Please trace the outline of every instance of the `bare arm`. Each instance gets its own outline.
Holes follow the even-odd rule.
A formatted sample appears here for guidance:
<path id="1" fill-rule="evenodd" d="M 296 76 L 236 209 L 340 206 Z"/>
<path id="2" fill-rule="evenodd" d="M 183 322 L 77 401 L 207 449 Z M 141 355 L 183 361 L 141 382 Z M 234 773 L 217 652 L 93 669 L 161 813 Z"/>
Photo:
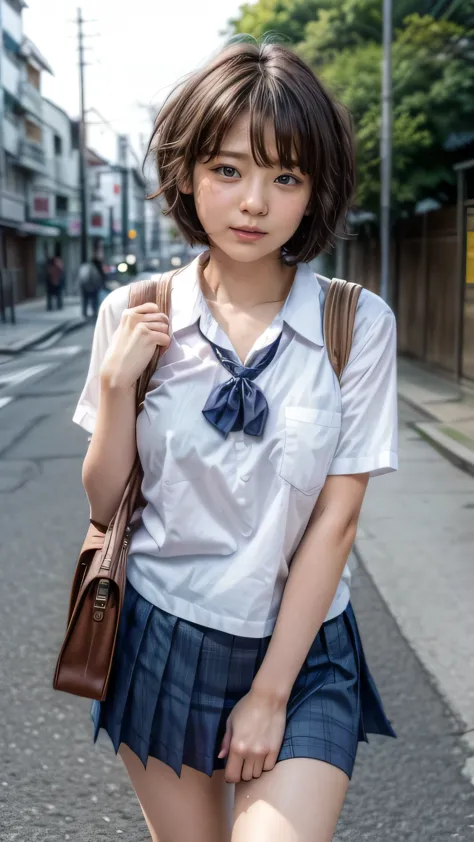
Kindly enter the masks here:
<path id="1" fill-rule="evenodd" d="M 168 316 L 158 312 L 157 304 L 148 303 L 123 311 L 120 323 L 108 349 L 102 364 L 99 377 L 100 384 L 98 410 L 91 442 L 83 464 L 82 480 L 90 505 L 90 515 L 93 520 L 107 526 L 117 509 L 136 456 L 136 414 L 135 399 L 137 379 L 150 361 L 157 346 L 166 347 L 170 341 Z"/>
<path id="2" fill-rule="evenodd" d="M 83 464 L 82 475 L 83 485 L 89 500 L 91 518 L 103 525 L 107 525 L 116 511 L 136 456 L 136 428 L 135 388 L 112 388 L 106 378 L 101 378 L 99 405 L 94 432 Z"/>
<path id="3" fill-rule="evenodd" d="M 359 513 L 370 474 L 328 476 L 303 538 L 293 558 L 275 628 L 265 656 L 252 684 L 250 692 L 240 700 L 228 718 L 226 732 L 219 757 L 228 756 L 225 776 L 228 783 L 249 780 L 274 767 L 280 749 L 286 722 L 286 709 L 292 688 L 314 640 L 327 614 L 355 537 Z"/>
<path id="4" fill-rule="evenodd" d="M 289 574 L 275 628 L 266 655 L 254 682 L 253 689 L 283 701 L 287 700 L 297 676 L 304 662 L 312 643 L 328 612 L 356 535 L 358 519 L 370 474 L 328 476 L 303 538 L 292 561 Z"/>

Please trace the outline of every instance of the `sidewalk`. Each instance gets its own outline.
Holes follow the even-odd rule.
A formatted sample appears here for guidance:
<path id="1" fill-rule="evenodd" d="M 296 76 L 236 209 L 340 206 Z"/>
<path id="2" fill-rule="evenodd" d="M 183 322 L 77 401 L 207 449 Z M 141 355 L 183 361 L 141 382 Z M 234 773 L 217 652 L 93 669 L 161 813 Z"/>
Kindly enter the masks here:
<path id="1" fill-rule="evenodd" d="M 398 365 L 398 394 L 404 401 L 427 416 L 427 420 L 413 424 L 417 431 L 444 455 L 460 468 L 474 475 L 474 387 L 462 386 L 428 370 L 420 364 L 405 358 L 400 358 Z"/>
<path id="2" fill-rule="evenodd" d="M 46 311 L 46 298 L 33 299 L 19 304 L 15 307 L 16 324 L 0 322 L 0 354 L 16 354 L 27 349 L 34 343 L 44 340 L 56 333 L 65 331 L 84 323 L 81 311 L 79 296 L 65 296 L 63 310 Z M 11 313 L 7 310 L 7 320 Z"/>
<path id="3" fill-rule="evenodd" d="M 401 399 L 399 432 L 400 471 L 371 480 L 364 502 L 356 542 L 356 554 L 369 574 L 407 641 L 422 663 L 458 720 L 457 733 L 465 735 L 463 741 L 472 755 L 466 761 L 465 773 L 474 784 L 474 614 L 472 607 L 474 588 L 474 569 L 472 549 L 474 541 L 474 478 L 453 465 L 412 429 L 419 414 Z M 410 705 L 414 688 L 401 673 L 398 678 L 400 696 Z"/>

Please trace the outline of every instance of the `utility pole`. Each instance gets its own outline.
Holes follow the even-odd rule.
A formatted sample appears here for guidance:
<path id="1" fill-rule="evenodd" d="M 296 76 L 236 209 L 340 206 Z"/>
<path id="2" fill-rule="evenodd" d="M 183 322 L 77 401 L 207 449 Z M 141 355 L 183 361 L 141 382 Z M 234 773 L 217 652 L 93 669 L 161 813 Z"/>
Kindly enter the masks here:
<path id="1" fill-rule="evenodd" d="M 80 191 L 81 213 L 81 262 L 87 262 L 88 258 L 88 194 L 87 175 L 86 142 L 85 107 L 84 84 L 84 70 L 85 64 L 84 59 L 83 26 L 84 21 L 82 17 L 82 11 L 80 7 L 77 10 L 78 41 L 79 55 L 80 99 L 79 145 L 80 159 Z"/>
<path id="2" fill-rule="evenodd" d="M 381 162 L 381 169 L 380 173 L 381 181 L 380 230 L 381 252 L 381 264 L 380 295 L 389 304 L 391 288 L 390 275 L 391 221 L 390 216 L 392 163 L 392 63 L 391 59 L 392 41 L 392 0 L 383 0 L 383 48 L 382 71 L 382 103 L 380 152 Z"/>
<path id="3" fill-rule="evenodd" d="M 129 223 L 128 166 L 128 137 L 125 135 L 119 135 L 118 140 L 119 164 L 121 171 L 121 194 L 122 198 L 121 215 L 122 243 L 123 257 L 125 258 L 129 250 L 129 241 L 128 237 Z"/>

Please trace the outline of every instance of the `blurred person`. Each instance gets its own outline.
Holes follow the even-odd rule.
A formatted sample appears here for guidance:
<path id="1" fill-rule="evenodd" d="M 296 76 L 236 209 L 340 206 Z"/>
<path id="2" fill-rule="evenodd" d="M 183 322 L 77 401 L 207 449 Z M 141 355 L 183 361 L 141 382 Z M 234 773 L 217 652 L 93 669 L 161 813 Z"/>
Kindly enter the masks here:
<path id="1" fill-rule="evenodd" d="M 91 260 L 84 263 L 79 267 L 78 276 L 78 284 L 80 292 L 82 307 L 82 311 L 84 318 L 88 318 L 89 302 L 92 310 L 92 318 L 97 318 L 99 306 L 108 293 L 104 268 L 100 256 L 96 254 Z"/>
<path id="2" fill-rule="evenodd" d="M 153 842 L 331 842 L 353 770 L 358 743 L 370 732 L 395 737 L 367 664 L 350 599 L 349 558 L 369 477 L 397 469 L 395 319 L 380 297 L 364 289 L 359 299 L 351 354 L 339 384 L 323 342 L 323 307 L 330 280 L 313 273 L 307 263 L 333 243 L 350 201 L 354 184 L 354 147 L 350 122 L 302 60 L 281 45 L 242 43 L 228 48 L 173 91 L 158 116 L 150 148 L 156 157 L 161 195 L 188 243 L 206 250 L 173 276 L 171 320 L 152 303 L 128 309 L 128 288 L 114 289 L 99 310 L 88 377 L 73 419 L 92 434 L 82 473 L 94 523 L 105 530 L 116 509 L 138 449 L 144 473 L 142 488 L 145 506 L 136 512 L 127 567 L 127 586 L 106 702 L 93 702 L 94 741 L 105 728 L 129 772 Z M 143 409 L 135 424 L 135 385 L 158 345 L 165 351 L 153 376 Z M 234 783 L 233 815 L 228 814 L 226 787 Z"/>
<path id="3" fill-rule="evenodd" d="M 46 267 L 46 307 L 48 311 L 53 311 L 53 299 L 56 299 L 56 307 L 59 311 L 63 309 L 63 292 L 65 280 L 64 265 L 62 260 L 58 253 L 48 259 Z"/>

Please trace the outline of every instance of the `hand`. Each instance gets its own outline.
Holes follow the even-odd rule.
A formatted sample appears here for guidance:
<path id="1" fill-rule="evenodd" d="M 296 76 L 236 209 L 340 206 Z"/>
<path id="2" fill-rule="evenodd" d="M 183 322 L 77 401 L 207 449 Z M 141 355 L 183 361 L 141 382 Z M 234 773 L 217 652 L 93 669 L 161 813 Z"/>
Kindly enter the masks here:
<path id="1" fill-rule="evenodd" d="M 158 311 L 158 305 L 150 302 L 125 310 L 122 314 L 120 324 L 115 333 L 103 361 L 100 374 L 102 384 L 112 388 L 125 388 L 134 386 L 137 380 L 151 360 L 158 345 L 166 349 L 170 341 L 168 316 Z"/>
<path id="2" fill-rule="evenodd" d="M 225 780 L 229 783 L 236 783 L 260 777 L 263 771 L 269 771 L 274 767 L 282 744 L 286 722 L 286 703 L 260 695 L 252 689 L 235 706 L 228 718 L 219 758 L 228 757 L 225 772 Z"/>

